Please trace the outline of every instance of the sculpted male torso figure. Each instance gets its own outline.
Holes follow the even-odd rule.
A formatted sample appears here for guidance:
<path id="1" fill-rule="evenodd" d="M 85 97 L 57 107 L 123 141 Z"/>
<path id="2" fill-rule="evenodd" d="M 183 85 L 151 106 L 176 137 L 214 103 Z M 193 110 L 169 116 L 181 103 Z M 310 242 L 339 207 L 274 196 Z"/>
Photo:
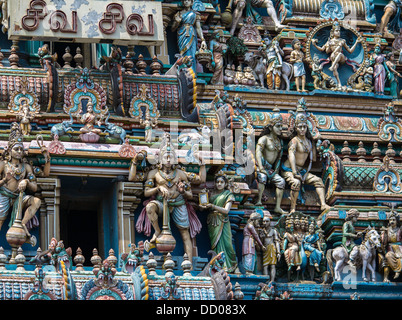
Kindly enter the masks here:
<path id="1" fill-rule="evenodd" d="M 279 174 L 280 164 L 283 148 L 282 140 L 280 138 L 282 131 L 282 118 L 278 110 L 274 109 L 275 113 L 271 114 L 271 119 L 268 125 L 263 131 L 257 143 L 256 150 L 257 174 L 258 186 L 259 194 L 255 205 L 261 205 L 262 196 L 265 189 L 266 184 L 271 183 L 275 185 L 276 189 L 276 202 L 274 212 L 281 214 L 285 213 L 280 207 L 283 196 L 283 192 L 285 187 L 285 181 Z"/>
<path id="2" fill-rule="evenodd" d="M 325 210 L 330 207 L 325 203 L 325 192 L 324 185 L 321 179 L 310 172 L 313 159 L 313 151 L 312 137 L 308 130 L 307 118 L 303 113 L 299 113 L 295 118 L 295 123 L 294 128 L 296 135 L 292 138 L 288 145 L 288 159 L 282 164 L 282 175 L 291 188 L 290 197 L 291 201 L 290 212 L 295 212 L 297 200 L 302 184 L 314 185 L 321 205 L 321 210 Z"/>

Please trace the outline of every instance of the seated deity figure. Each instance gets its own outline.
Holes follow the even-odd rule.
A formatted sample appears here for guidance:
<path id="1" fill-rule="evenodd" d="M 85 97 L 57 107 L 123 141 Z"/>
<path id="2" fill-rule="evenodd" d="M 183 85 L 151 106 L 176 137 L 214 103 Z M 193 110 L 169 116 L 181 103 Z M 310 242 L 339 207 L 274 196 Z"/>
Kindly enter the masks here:
<path id="1" fill-rule="evenodd" d="M 330 55 L 329 58 L 331 62 L 331 67 L 330 65 L 329 70 L 333 72 L 333 74 L 337 81 L 337 86 L 341 88 L 341 83 L 339 75 L 338 69 L 340 65 L 345 63 L 347 59 L 343 52 L 344 48 L 348 53 L 352 53 L 355 51 L 357 44 L 361 42 L 361 38 L 358 38 L 352 47 L 349 47 L 346 42 L 346 40 L 341 38 L 340 27 L 341 29 L 339 22 L 334 22 L 329 38 L 325 44 L 321 48 L 317 44 L 318 39 L 313 39 L 312 43 L 315 48 L 320 51 L 324 51 Z"/>
<path id="2" fill-rule="evenodd" d="M 38 226 L 39 222 L 35 215 L 41 205 L 41 200 L 35 196 L 26 194 L 27 189 L 31 192 L 36 192 L 38 188 L 33 168 L 25 158 L 25 154 L 23 142 L 23 135 L 17 123 L 13 123 L 10 134 L 8 144 L 3 153 L 0 162 L 0 230 L 4 223 L 11 209 L 11 217 L 9 227 L 12 226 L 17 216 L 18 206 L 18 197 L 22 197 L 22 208 L 23 212 L 21 224 L 32 246 L 36 245 L 36 238 L 30 234 L 29 229 Z M 50 171 L 50 158 L 47 150 L 44 146 L 41 150 L 47 160 L 45 166 L 45 172 Z"/>
<path id="3" fill-rule="evenodd" d="M 286 213 L 280 208 L 285 186 L 285 181 L 283 177 L 281 177 L 279 173 L 281 160 L 283 152 L 283 142 L 281 138 L 283 121 L 279 109 L 275 108 L 272 114 L 268 125 L 263 130 L 257 142 L 256 151 L 257 174 L 258 188 L 259 194 L 255 205 L 262 205 L 261 201 L 266 184 L 271 183 L 276 187 L 276 204 L 274 210 L 275 213 L 281 214 Z"/>
<path id="4" fill-rule="evenodd" d="M 325 192 L 323 180 L 310 172 L 314 156 L 313 155 L 314 150 L 312 137 L 308 127 L 308 120 L 301 105 L 299 105 L 295 115 L 294 128 L 290 128 L 293 130 L 288 147 L 288 158 L 282 165 L 282 176 L 290 186 L 291 189 L 290 194 L 290 213 L 295 212 L 298 196 L 303 184 L 312 185 L 315 187 L 317 195 L 318 195 L 322 211 L 330 208 L 325 202 Z M 304 167 L 308 164 L 307 168 Z"/>
<path id="5" fill-rule="evenodd" d="M 389 216 L 389 221 L 387 227 L 382 227 L 381 241 L 385 248 L 385 252 L 379 254 L 379 258 L 380 266 L 383 270 L 384 274 L 384 282 L 390 282 L 389 277 L 391 269 L 394 273 L 393 279 L 396 280 L 400 276 L 402 269 L 402 228 L 400 222 L 400 218 L 398 212 L 392 211 Z"/>
<path id="6" fill-rule="evenodd" d="M 93 133 L 97 134 L 101 133 L 101 129 L 97 128 L 95 128 L 95 124 L 96 124 L 100 125 L 100 121 L 97 122 L 97 116 L 93 110 L 93 106 L 92 102 L 88 102 L 87 105 L 87 112 L 81 116 L 80 121 L 80 122 L 84 124 L 84 127 L 80 129 L 80 132 L 85 134 L 88 133 Z"/>
<path id="7" fill-rule="evenodd" d="M 191 182 L 196 183 L 205 182 L 206 178 L 205 164 L 200 166 L 200 174 L 196 178 L 194 173 L 188 173 L 178 167 L 178 158 L 171 141 L 170 134 L 165 133 L 162 139 L 157 168 L 150 170 L 145 181 L 144 197 L 154 197 L 146 204 L 146 214 L 154 229 L 154 233 L 150 241 L 151 244 L 155 244 L 158 237 L 161 233 L 161 229 L 158 222 L 158 217 L 163 214 L 164 206 L 163 204 L 166 200 L 168 209 L 169 215 L 180 232 L 183 242 L 185 252 L 191 261 L 193 255 L 191 234 L 198 233 L 200 230 L 193 231 L 194 225 L 200 226 L 199 218 L 194 214 L 190 213 L 187 201 L 193 198 L 191 186 Z M 136 174 L 136 168 L 137 164 L 134 158 L 130 167 L 129 181 L 134 181 Z"/>

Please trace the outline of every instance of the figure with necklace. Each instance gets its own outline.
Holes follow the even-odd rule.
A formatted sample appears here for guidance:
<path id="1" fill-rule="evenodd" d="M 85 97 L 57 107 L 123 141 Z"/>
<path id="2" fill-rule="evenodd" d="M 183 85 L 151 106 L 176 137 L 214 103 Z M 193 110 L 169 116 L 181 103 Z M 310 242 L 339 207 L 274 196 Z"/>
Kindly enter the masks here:
<path id="1" fill-rule="evenodd" d="M 379 254 L 379 260 L 380 266 L 384 272 L 384 282 L 390 282 L 389 277 L 391 269 L 394 273 L 393 279 L 396 280 L 400 276 L 402 269 L 402 227 L 401 227 L 399 214 L 395 211 L 392 211 L 389 216 L 389 222 L 387 227 L 382 227 L 381 241 L 384 247 L 385 252 Z"/>
<path id="2" fill-rule="evenodd" d="M 154 233 L 150 241 L 151 244 L 155 244 L 158 237 L 161 233 L 161 229 L 158 222 L 158 217 L 163 214 L 163 202 L 166 198 L 169 215 L 180 232 L 183 242 L 185 252 L 191 261 L 193 255 L 192 250 L 192 239 L 200 230 L 200 223 L 192 208 L 187 203 L 193 196 L 191 188 L 191 183 L 201 183 L 206 181 L 206 174 L 205 165 L 200 165 L 200 173 L 198 176 L 192 173 L 188 173 L 178 167 L 178 159 L 172 143 L 169 133 L 165 133 L 162 139 L 160 152 L 159 152 L 157 168 L 150 170 L 145 181 L 144 197 L 154 197 L 146 204 L 146 215 L 154 229 Z M 129 180 L 135 176 L 136 161 L 134 160 L 130 168 Z"/>
<path id="3" fill-rule="evenodd" d="M 291 204 L 290 205 L 290 213 L 295 213 L 298 196 L 303 184 L 312 185 L 315 187 L 320 203 L 322 212 L 330 207 L 325 202 L 325 189 L 322 179 L 308 171 L 310 171 L 314 157 L 313 139 L 308 127 L 308 119 L 302 106 L 299 102 L 299 105 L 294 116 L 294 128 L 289 128 L 294 131 L 292 132 L 291 139 L 288 145 L 288 158 L 282 165 L 282 175 L 291 188 L 290 195 Z M 309 166 L 306 168 L 306 163 Z"/>
<path id="4" fill-rule="evenodd" d="M 238 271 L 237 266 L 237 260 L 235 251 L 233 247 L 231 227 L 229 217 L 229 212 L 235 199 L 233 194 L 228 187 L 229 183 L 227 178 L 223 171 L 219 171 L 215 177 L 215 189 L 213 194 L 210 199 L 211 202 L 204 205 L 200 205 L 201 208 L 207 208 L 211 210 L 207 218 L 208 231 L 211 243 L 211 249 L 217 253 L 224 252 L 225 254 L 225 259 L 224 268 L 228 273 L 232 273 Z"/>
<path id="5" fill-rule="evenodd" d="M 29 229 L 39 226 L 38 220 L 35 215 L 41 205 L 41 200 L 31 195 L 27 195 L 25 191 L 36 192 L 38 187 L 32 166 L 28 162 L 25 157 L 23 141 L 23 135 L 18 123 L 13 123 L 12 126 L 8 144 L 3 153 L 0 162 L 0 230 L 3 225 L 11 209 L 11 217 L 9 227 L 12 226 L 17 215 L 18 201 L 19 196 L 23 196 L 22 203 L 23 217 L 21 223 L 26 235 L 33 247 L 36 245 L 36 238 L 30 234 Z M 50 158 L 47 149 L 42 146 L 41 150 L 45 157 L 46 161 L 44 172 L 49 172 L 50 162 Z"/>
<path id="6" fill-rule="evenodd" d="M 257 175 L 258 187 L 258 197 L 255 205 L 262 205 L 262 197 L 266 184 L 271 183 L 276 187 L 276 204 L 274 210 L 275 213 L 281 214 L 285 213 L 280 207 L 283 196 L 285 185 L 285 179 L 279 175 L 280 164 L 283 152 L 283 143 L 281 138 L 283 121 L 280 112 L 279 114 L 279 109 L 275 108 L 272 114 L 268 125 L 263 130 L 257 143 L 256 150 Z"/>

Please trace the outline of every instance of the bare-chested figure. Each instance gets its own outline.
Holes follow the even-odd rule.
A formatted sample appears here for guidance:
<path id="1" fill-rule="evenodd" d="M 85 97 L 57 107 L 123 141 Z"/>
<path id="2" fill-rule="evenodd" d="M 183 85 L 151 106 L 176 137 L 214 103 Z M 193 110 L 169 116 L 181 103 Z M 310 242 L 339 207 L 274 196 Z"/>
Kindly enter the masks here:
<path id="1" fill-rule="evenodd" d="M 32 166 L 26 161 L 24 152 L 23 137 L 21 130 L 18 123 L 13 123 L 7 148 L 4 150 L 0 164 L 0 230 L 3 225 L 11 208 L 11 217 L 9 226 L 11 227 L 17 215 L 18 199 L 20 193 L 23 198 L 22 203 L 23 216 L 22 221 L 22 226 L 28 238 L 34 247 L 36 239 L 31 236 L 27 226 L 28 222 L 34 217 L 41 204 L 41 200 L 31 195 L 26 195 L 24 191 L 29 190 L 36 193 L 37 187 L 36 178 L 34 174 Z M 51 166 L 48 160 L 45 166 Z"/>
<path id="2" fill-rule="evenodd" d="M 285 180 L 279 175 L 280 163 L 283 151 L 283 143 L 280 137 L 282 133 L 282 123 L 283 125 L 282 117 L 278 109 L 274 109 L 274 112 L 271 116 L 270 122 L 261 134 L 261 136 L 258 140 L 256 148 L 257 175 L 258 185 L 258 191 L 259 191 L 256 205 L 261 205 L 262 196 L 265 189 L 265 185 L 271 182 L 276 186 L 276 203 L 274 212 L 281 214 L 285 213 L 280 207 L 285 186 Z"/>
<path id="3" fill-rule="evenodd" d="M 322 179 L 309 172 L 310 170 L 313 159 L 313 149 L 312 138 L 308 128 L 307 118 L 304 113 L 299 113 L 296 115 L 294 132 L 295 136 L 291 139 L 288 145 L 288 158 L 282 165 L 282 175 L 291 188 L 290 195 L 291 204 L 290 209 L 290 213 L 295 212 L 297 200 L 302 184 L 314 185 L 321 205 L 321 211 L 330 208 L 325 202 L 325 191 Z M 308 158 L 309 160 L 308 167 L 305 168 Z"/>
<path id="4" fill-rule="evenodd" d="M 151 244 L 155 244 L 158 237 L 161 233 L 161 229 L 158 222 L 158 217 L 163 214 L 163 201 L 167 201 L 169 214 L 179 231 L 183 240 L 184 250 L 191 262 L 192 256 L 192 240 L 190 236 L 190 220 L 186 202 L 193 197 L 190 182 L 199 183 L 204 182 L 206 178 L 205 164 L 200 166 L 200 176 L 194 175 L 176 167 L 178 160 L 176 154 L 170 141 L 170 135 L 165 133 L 159 155 L 159 160 L 158 167 L 149 171 L 145 184 L 144 197 L 150 197 L 154 196 L 157 197 L 146 205 L 146 213 L 155 231 L 150 241 Z M 131 167 L 129 177 L 130 182 L 135 175 L 134 167 Z"/>
<path id="5" fill-rule="evenodd" d="M 242 15 L 244 8 L 246 7 L 247 1 L 249 1 L 253 7 L 262 8 L 266 8 L 269 16 L 274 22 L 276 30 L 283 29 L 285 26 L 281 24 L 279 20 L 272 1 L 273 0 L 235 0 L 234 4 L 237 6 L 233 12 L 233 19 L 231 28 L 230 32 L 232 36 L 234 33 Z"/>
<path id="6" fill-rule="evenodd" d="M 316 44 L 318 39 L 313 39 L 312 43 L 317 50 L 321 51 L 325 51 L 330 57 L 331 65 L 329 68 L 330 72 L 331 70 L 337 81 L 337 86 L 340 87 L 341 83 L 339 76 L 338 69 L 340 64 L 344 64 L 346 61 L 346 57 L 343 53 L 343 48 L 349 53 L 353 53 L 356 48 L 357 44 L 361 42 L 360 36 L 351 48 L 346 44 L 346 40 L 340 37 L 340 27 L 339 22 L 334 22 L 328 41 L 321 47 Z"/>

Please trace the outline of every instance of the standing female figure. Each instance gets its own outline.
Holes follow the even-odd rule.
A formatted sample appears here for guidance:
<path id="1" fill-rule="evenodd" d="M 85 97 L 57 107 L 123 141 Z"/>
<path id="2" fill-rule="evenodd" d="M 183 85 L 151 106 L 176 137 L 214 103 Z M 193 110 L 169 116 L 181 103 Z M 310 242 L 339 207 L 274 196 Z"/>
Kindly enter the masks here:
<path id="1" fill-rule="evenodd" d="M 230 273 L 235 271 L 237 267 L 237 263 L 236 254 L 232 242 L 232 235 L 229 217 L 229 212 L 235 199 L 231 191 L 227 189 L 228 183 L 226 176 L 223 174 L 218 174 L 215 178 L 215 193 L 211 197 L 211 203 L 204 205 L 200 205 L 201 208 L 207 208 L 212 210 L 210 214 L 208 215 L 207 220 L 208 231 L 211 243 L 211 248 L 218 254 L 223 251 L 225 254 L 225 269 Z"/>
<path id="2" fill-rule="evenodd" d="M 183 0 L 182 3 L 184 9 L 176 13 L 174 17 L 172 27 L 172 31 L 177 31 L 178 41 L 178 45 L 180 52 L 181 56 L 190 56 L 192 60 L 192 68 L 195 74 L 196 72 L 196 63 L 195 54 L 197 50 L 197 35 L 202 40 L 201 47 L 206 50 L 207 46 L 202 32 L 200 21 L 200 14 L 192 9 L 193 0 Z"/>

